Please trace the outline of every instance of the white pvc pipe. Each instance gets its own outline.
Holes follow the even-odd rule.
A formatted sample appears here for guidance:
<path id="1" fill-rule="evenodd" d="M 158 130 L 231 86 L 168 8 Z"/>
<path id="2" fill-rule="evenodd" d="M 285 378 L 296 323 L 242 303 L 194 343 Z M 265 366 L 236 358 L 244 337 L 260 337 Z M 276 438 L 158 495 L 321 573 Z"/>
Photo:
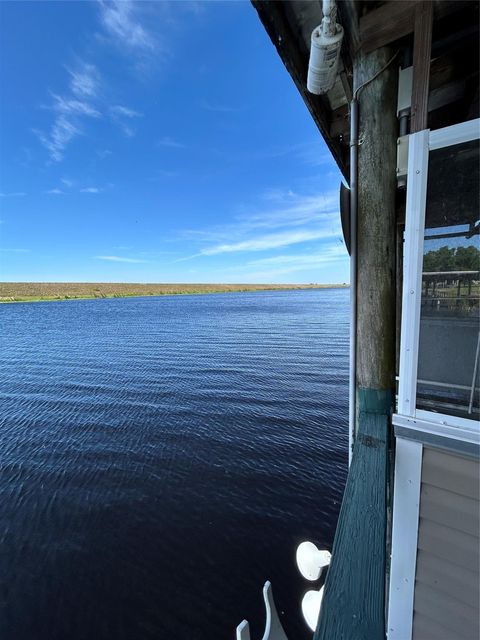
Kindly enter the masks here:
<path id="1" fill-rule="evenodd" d="M 357 216 L 358 188 L 357 183 L 358 175 L 358 102 L 355 97 L 350 104 L 350 308 L 350 339 L 349 362 L 349 442 L 348 461 L 350 466 L 355 438 L 356 414 L 356 348 L 357 338 L 356 334 L 357 324 Z"/>

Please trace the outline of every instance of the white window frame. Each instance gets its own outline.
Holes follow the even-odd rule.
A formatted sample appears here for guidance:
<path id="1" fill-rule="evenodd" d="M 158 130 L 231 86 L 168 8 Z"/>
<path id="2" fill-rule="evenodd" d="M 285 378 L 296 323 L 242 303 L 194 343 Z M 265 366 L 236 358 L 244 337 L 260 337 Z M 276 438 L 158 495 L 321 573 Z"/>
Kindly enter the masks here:
<path id="1" fill-rule="evenodd" d="M 442 447 L 468 455 L 478 455 L 480 443 L 480 432 L 477 421 L 469 419 L 417 409 L 416 404 L 424 237 L 429 151 L 458 144 L 480 138 L 480 118 L 431 132 L 425 130 L 409 136 L 404 264 L 402 305 L 400 364 L 398 395 L 398 413 L 392 417 L 396 428 L 396 447 L 391 554 L 387 632 L 387 640 L 410 640 L 412 636 L 422 466 L 424 445 Z"/>
<path id="2" fill-rule="evenodd" d="M 415 581 L 418 535 L 418 529 L 423 451 L 423 443 L 403 438 L 396 438 L 396 451 L 393 506 L 393 518 L 390 573 L 387 630 L 387 640 L 410 640 L 412 636 Z"/>
<path id="3" fill-rule="evenodd" d="M 478 441 L 479 431 L 479 424 L 477 420 L 464 418 L 417 409 L 417 381 L 422 283 L 422 270 L 429 155 L 430 151 L 474 140 L 480 138 L 480 118 L 433 131 L 425 130 L 409 135 L 409 151 L 407 181 L 406 216 L 402 306 L 400 361 L 398 396 L 398 414 L 393 415 L 393 423 L 404 426 L 406 418 L 415 419 L 417 428 L 434 424 L 448 436 L 462 440 L 466 438 Z"/>

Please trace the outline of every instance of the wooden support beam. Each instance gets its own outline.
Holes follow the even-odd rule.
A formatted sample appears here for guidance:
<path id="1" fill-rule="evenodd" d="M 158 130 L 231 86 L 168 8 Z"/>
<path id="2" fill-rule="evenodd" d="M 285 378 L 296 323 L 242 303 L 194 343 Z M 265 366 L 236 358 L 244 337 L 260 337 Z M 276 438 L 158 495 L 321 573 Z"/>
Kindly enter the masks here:
<path id="1" fill-rule="evenodd" d="M 415 8 L 419 0 L 405 0 L 401 1 L 391 0 L 380 7 L 365 14 L 360 20 L 360 35 L 362 50 L 367 53 L 401 38 L 413 31 L 414 23 L 414 16 Z"/>
<path id="2" fill-rule="evenodd" d="M 358 206 L 357 321 L 357 387 L 393 390 L 394 386 L 395 278 L 396 173 L 396 161 L 398 126 L 396 115 L 398 72 L 397 66 L 393 63 L 373 82 L 364 88 L 359 97 L 359 137 L 362 143 L 359 147 L 358 168 Z M 358 56 L 354 70 L 354 86 L 358 86 L 372 77 L 391 58 L 392 50 L 384 48 L 368 54 Z"/>
<path id="3" fill-rule="evenodd" d="M 423 4 L 423 0 L 389 0 L 379 7 L 368 12 L 360 18 L 359 24 L 360 42 L 362 50 L 366 53 L 390 44 L 404 37 L 413 32 L 415 24 L 415 17 L 417 6 Z M 468 7 L 472 3 L 467 0 L 442 0 L 438 2 L 427 0 L 437 20 Z"/>
<path id="4" fill-rule="evenodd" d="M 428 100 L 428 112 L 430 112 L 443 107 L 463 98 L 468 85 L 469 78 L 462 78 L 439 87 L 431 91 Z"/>
<path id="5" fill-rule="evenodd" d="M 415 14 L 413 66 L 412 106 L 411 113 L 411 133 L 415 133 L 427 128 L 428 114 L 428 105 L 431 50 L 433 18 L 433 4 L 430 0 L 425 0 L 416 5 Z"/>
<path id="6" fill-rule="evenodd" d="M 345 69 L 350 79 L 353 77 L 353 61 L 360 46 L 359 20 L 358 15 L 358 6 L 356 0 L 343 0 L 337 3 L 338 15 L 338 21 L 343 27 L 346 35 L 342 47 L 342 58 Z"/>
<path id="7" fill-rule="evenodd" d="M 358 163 L 357 276 L 357 403 L 357 431 L 352 460 L 336 532 L 331 563 L 327 577 L 315 640 L 385 639 L 385 616 L 387 495 L 390 421 L 395 381 L 395 335 L 396 173 L 397 126 L 396 112 L 398 69 L 393 63 L 372 82 L 366 85 L 359 95 L 359 133 L 360 141 Z M 368 54 L 359 53 L 354 60 L 354 87 L 359 86 L 374 77 L 392 56 L 391 49 L 383 48 Z"/>
<path id="8" fill-rule="evenodd" d="M 465 71 L 465 75 L 451 81 L 445 80 L 449 77 L 443 72 L 443 68 L 438 71 L 438 61 L 432 62 L 430 78 L 430 90 L 428 100 L 428 113 L 449 105 L 463 98 L 470 83 L 478 78 L 478 72 L 472 72 L 468 66 L 460 71 Z M 332 139 L 339 138 L 344 144 L 348 144 L 350 132 L 348 105 L 344 105 L 332 111 L 330 122 L 329 134 Z M 453 69 L 451 65 L 446 71 L 451 75 Z"/>

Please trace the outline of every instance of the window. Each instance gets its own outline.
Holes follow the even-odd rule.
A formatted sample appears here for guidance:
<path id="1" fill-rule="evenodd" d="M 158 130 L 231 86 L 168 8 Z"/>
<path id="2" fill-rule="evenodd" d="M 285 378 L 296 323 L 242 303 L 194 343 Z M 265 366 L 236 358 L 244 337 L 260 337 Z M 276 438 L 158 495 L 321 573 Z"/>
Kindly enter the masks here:
<path id="1" fill-rule="evenodd" d="M 398 414 L 407 418 L 427 420 L 447 427 L 478 428 L 480 373 L 480 245 L 479 141 L 480 122 L 475 120 L 432 132 L 424 131 L 410 135 L 404 261 L 404 278 L 398 402 Z"/>
<path id="2" fill-rule="evenodd" d="M 479 417 L 479 396 L 480 300 L 479 151 L 478 140 L 430 151 L 429 159 L 423 252 L 423 263 L 417 381 L 417 408 L 464 417 Z"/>

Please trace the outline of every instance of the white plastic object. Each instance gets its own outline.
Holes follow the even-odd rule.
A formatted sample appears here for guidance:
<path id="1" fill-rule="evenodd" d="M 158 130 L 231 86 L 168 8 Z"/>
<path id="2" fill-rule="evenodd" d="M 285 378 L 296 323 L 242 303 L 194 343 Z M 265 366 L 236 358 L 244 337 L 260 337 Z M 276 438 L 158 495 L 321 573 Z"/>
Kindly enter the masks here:
<path id="1" fill-rule="evenodd" d="M 248 621 L 244 620 L 237 626 L 236 633 L 236 640 L 251 640 Z"/>
<path id="2" fill-rule="evenodd" d="M 324 587 L 322 587 L 319 591 L 311 590 L 305 594 L 302 600 L 302 613 L 306 623 L 311 630 L 315 631 L 318 622 L 323 596 Z"/>
<path id="3" fill-rule="evenodd" d="M 323 18 L 321 24 L 314 29 L 311 36 L 311 46 L 307 79 L 307 87 L 308 91 L 314 94 L 319 95 L 326 93 L 332 88 L 335 83 L 337 74 L 341 48 L 344 33 L 342 26 L 336 22 L 336 6 L 334 0 L 323 0 Z"/>
<path id="4" fill-rule="evenodd" d="M 411 109 L 413 78 L 413 66 L 402 69 L 399 69 L 398 91 L 397 104 L 397 117 L 399 117 L 405 113 L 409 113 Z"/>
<path id="5" fill-rule="evenodd" d="M 263 587 L 263 595 L 266 613 L 266 617 L 265 630 L 261 640 L 288 640 L 280 621 L 273 598 L 271 583 L 268 580 Z M 248 621 L 244 620 L 237 626 L 236 633 L 236 640 L 251 640 Z"/>
<path id="6" fill-rule="evenodd" d="M 408 155 L 409 139 L 409 135 L 398 137 L 397 142 L 397 168 L 396 166 L 397 184 L 399 186 L 405 186 L 408 169 Z"/>
<path id="7" fill-rule="evenodd" d="M 316 545 L 309 541 L 305 541 L 298 546 L 296 554 L 296 560 L 298 568 L 302 576 L 306 579 L 312 581 L 318 580 L 322 572 L 323 568 L 330 564 L 331 554 L 328 550 L 319 550 Z"/>

